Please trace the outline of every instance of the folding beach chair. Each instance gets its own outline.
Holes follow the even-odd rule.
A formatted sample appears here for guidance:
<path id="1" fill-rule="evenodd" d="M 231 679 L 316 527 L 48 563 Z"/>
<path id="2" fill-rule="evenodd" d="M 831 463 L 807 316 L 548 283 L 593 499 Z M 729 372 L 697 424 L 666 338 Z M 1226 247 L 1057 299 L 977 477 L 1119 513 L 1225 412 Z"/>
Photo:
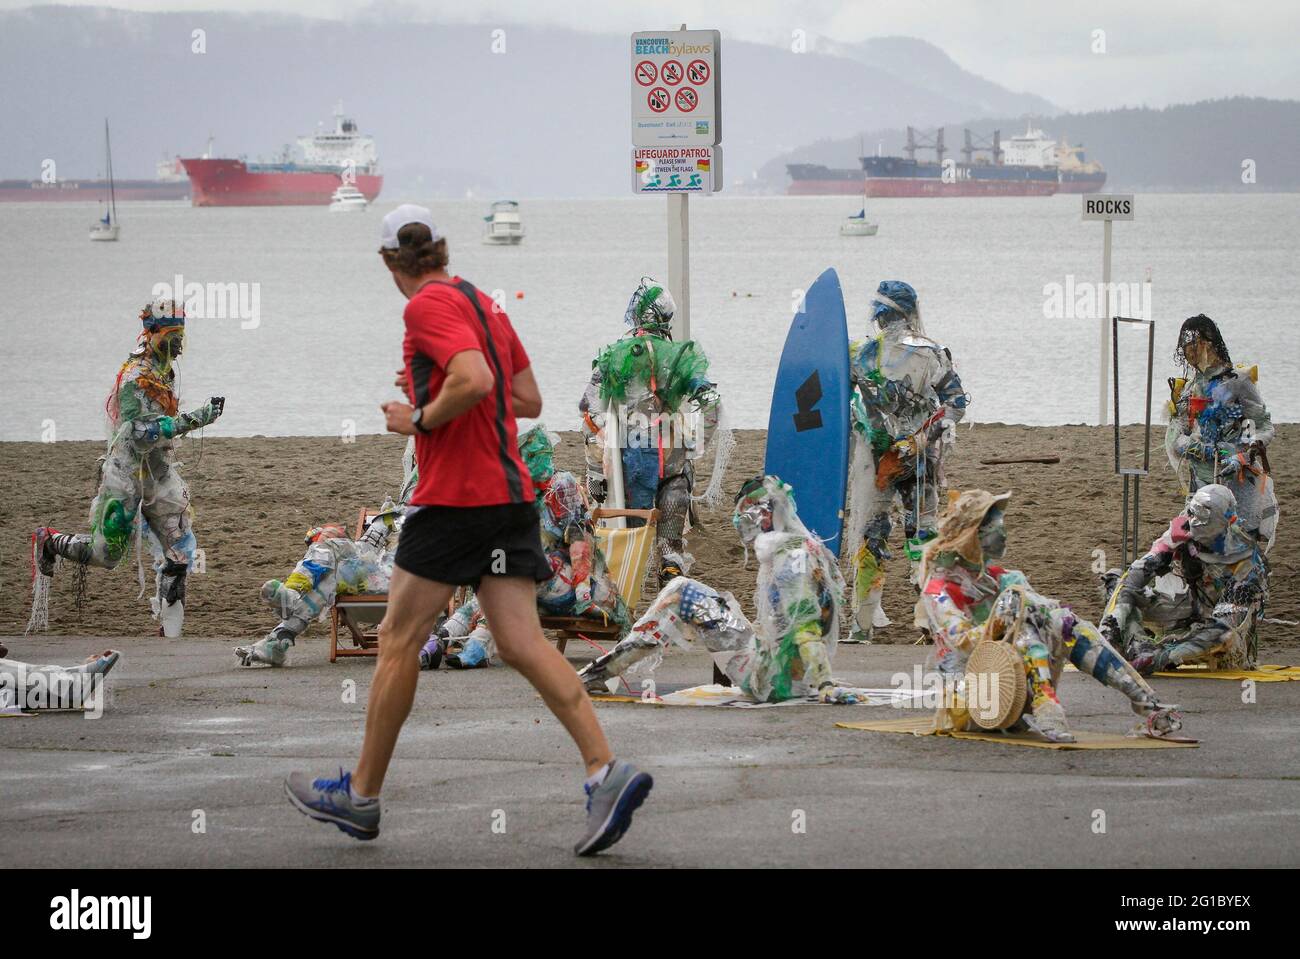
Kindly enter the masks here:
<path id="1" fill-rule="evenodd" d="M 375 656 L 378 652 L 378 627 L 387 611 L 389 597 L 387 593 L 338 594 L 331 609 L 331 644 L 329 662 L 335 662 L 338 657 Z M 370 520 L 378 514 L 377 510 L 361 508 L 353 538 L 360 538 Z M 465 590 L 457 587 L 447 608 L 449 614 L 465 601 Z M 344 648 L 339 645 L 339 626 L 346 628 L 352 641 L 351 647 Z"/>
<path id="2" fill-rule="evenodd" d="M 659 513 L 657 509 L 643 510 L 631 509 L 597 508 L 591 513 L 596 524 L 597 541 L 615 585 L 629 612 L 634 618 L 641 601 L 642 589 L 652 545 L 655 538 Z M 619 633 L 619 624 L 603 619 L 566 616 L 541 616 L 541 623 L 544 629 L 555 631 L 558 650 L 563 654 L 569 639 L 583 637 L 616 640 Z M 616 528 L 601 521 L 619 518 L 642 519 L 644 524 L 635 528 Z"/>
<path id="3" fill-rule="evenodd" d="M 388 594 L 337 594 L 331 610 L 331 644 L 329 662 L 335 662 L 338 657 L 367 656 L 377 655 L 378 635 L 378 626 L 387 610 Z M 364 532 L 367 523 L 378 512 L 362 507 L 354 534 L 354 539 L 359 538 Z M 349 648 L 339 648 L 339 628 L 341 624 L 350 634 L 353 645 Z"/>

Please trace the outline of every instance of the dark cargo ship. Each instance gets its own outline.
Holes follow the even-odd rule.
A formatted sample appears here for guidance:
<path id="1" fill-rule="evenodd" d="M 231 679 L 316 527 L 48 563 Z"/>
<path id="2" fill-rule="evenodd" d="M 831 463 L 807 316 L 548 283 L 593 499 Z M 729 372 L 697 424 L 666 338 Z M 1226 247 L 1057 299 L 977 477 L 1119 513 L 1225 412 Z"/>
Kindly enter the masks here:
<path id="1" fill-rule="evenodd" d="M 999 130 L 980 141 L 964 129 L 963 160 L 945 159 L 944 132 L 941 127 L 926 137 L 909 126 L 903 156 L 861 156 L 861 169 L 839 169 L 808 163 L 786 165 L 791 182 L 787 192 L 791 195 L 818 195 L 861 194 L 871 197 L 993 196 L 1047 196 L 1059 192 L 1094 193 L 1104 185 L 1107 175 L 1097 162 L 1085 162 L 1080 148 L 1063 141 L 1058 145 L 1033 128 L 1007 142 L 1005 151 Z M 917 160 L 917 150 L 931 149 L 936 153 L 934 161 Z"/>

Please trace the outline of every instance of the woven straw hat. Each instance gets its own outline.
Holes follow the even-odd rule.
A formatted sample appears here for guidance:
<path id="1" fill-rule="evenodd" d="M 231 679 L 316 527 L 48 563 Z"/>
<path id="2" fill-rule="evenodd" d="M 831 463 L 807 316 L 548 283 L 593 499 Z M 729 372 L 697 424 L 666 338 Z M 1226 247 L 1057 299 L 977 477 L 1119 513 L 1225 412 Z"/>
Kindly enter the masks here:
<path id="1" fill-rule="evenodd" d="M 1024 662 L 1011 645 L 1005 642 L 982 640 L 977 644 L 966 665 L 965 684 L 965 699 L 971 721 L 982 729 L 996 730 L 1008 728 L 1019 719 L 1026 705 L 1028 686 Z"/>

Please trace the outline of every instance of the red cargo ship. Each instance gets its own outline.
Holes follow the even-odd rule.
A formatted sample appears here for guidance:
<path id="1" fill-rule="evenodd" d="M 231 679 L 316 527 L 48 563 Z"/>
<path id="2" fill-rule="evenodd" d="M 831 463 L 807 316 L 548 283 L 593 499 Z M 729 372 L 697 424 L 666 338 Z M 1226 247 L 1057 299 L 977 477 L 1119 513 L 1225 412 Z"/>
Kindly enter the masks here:
<path id="1" fill-rule="evenodd" d="M 248 163 L 242 160 L 201 157 L 180 160 L 191 180 L 193 206 L 233 206 L 328 205 L 335 190 L 342 184 L 353 185 L 372 203 L 383 189 L 373 138 L 359 134 L 355 122 L 344 116 L 341 105 L 335 112 L 335 131 L 297 139 L 302 160 L 290 157 L 288 148 L 280 160 L 269 163 Z"/>

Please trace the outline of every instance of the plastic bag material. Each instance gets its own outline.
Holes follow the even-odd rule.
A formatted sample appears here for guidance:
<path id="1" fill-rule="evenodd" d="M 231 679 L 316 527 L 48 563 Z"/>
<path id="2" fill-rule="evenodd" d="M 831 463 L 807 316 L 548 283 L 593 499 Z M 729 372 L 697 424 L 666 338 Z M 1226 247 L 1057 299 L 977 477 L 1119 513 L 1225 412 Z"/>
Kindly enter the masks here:
<path id="1" fill-rule="evenodd" d="M 678 342 L 648 335 L 622 338 L 601 351 L 595 363 L 600 375 L 600 396 L 604 405 L 612 400 L 620 404 L 628 402 L 629 393 L 639 385 L 649 389 L 658 400 L 661 408 L 669 413 L 675 413 L 685 400 L 707 383 L 708 360 L 693 341 Z"/>

